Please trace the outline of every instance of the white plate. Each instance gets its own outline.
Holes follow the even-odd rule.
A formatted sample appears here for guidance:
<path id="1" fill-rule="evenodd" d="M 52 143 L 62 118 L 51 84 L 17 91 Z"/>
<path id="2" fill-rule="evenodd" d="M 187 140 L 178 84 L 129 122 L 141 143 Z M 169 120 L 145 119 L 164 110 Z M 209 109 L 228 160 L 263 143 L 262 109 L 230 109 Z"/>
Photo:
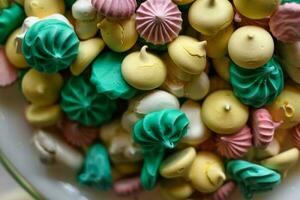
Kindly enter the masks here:
<path id="1" fill-rule="evenodd" d="M 133 198 L 119 198 L 107 193 L 102 192 L 95 189 L 82 188 L 76 184 L 75 177 L 75 173 L 67 169 L 56 166 L 51 167 L 47 167 L 39 162 L 38 156 L 32 145 L 31 136 L 32 138 L 32 129 L 24 119 L 24 111 L 25 101 L 17 84 L 7 88 L 0 88 L 0 153 L 1 160 L 15 177 L 19 183 L 37 199 L 62 200 L 93 200 L 100 199 L 104 200 L 131 199 Z M 293 170 L 283 182 L 283 183 L 272 191 L 260 195 L 256 195 L 255 199 L 268 200 L 295 200 L 300 199 L 300 170 Z M 159 195 L 155 195 L 155 192 L 148 192 L 143 194 L 137 199 L 148 200 L 152 199 L 159 200 L 163 198 Z M 240 199 L 238 191 L 231 200 L 236 200 Z"/>

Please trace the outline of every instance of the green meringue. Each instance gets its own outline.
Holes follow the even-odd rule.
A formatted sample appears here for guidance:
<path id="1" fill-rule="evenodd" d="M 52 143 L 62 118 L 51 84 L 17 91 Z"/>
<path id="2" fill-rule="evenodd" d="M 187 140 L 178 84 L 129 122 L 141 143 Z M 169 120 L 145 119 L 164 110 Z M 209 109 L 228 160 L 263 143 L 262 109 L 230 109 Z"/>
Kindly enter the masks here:
<path id="1" fill-rule="evenodd" d="M 154 188 L 157 180 L 158 172 L 161 163 L 165 153 L 166 149 L 173 149 L 177 144 L 183 136 L 185 136 L 187 132 L 187 128 L 189 121 L 187 117 L 182 111 L 175 109 L 164 109 L 157 112 L 153 112 L 147 115 L 142 119 L 137 122 L 134 126 L 133 131 L 133 140 L 141 146 L 144 156 L 144 162 L 141 174 L 141 181 L 142 185 L 145 189 L 150 190 Z"/>
<path id="2" fill-rule="evenodd" d="M 263 192 L 271 190 L 277 185 L 280 184 L 281 180 L 281 175 L 278 173 L 274 171 L 259 165 L 255 164 L 242 160 L 232 160 L 227 163 L 227 172 L 229 176 L 230 177 L 235 181 L 240 188 L 243 194 L 246 199 L 252 199 L 254 194 L 259 192 Z"/>
<path id="3" fill-rule="evenodd" d="M 92 71 L 91 82 L 96 86 L 98 94 L 104 94 L 109 98 L 113 100 L 119 98 L 128 100 L 132 98 L 137 93 L 136 89 L 129 85 L 127 83 L 124 79 L 121 72 L 121 65 L 124 58 L 127 55 L 123 53 L 118 53 L 111 51 L 106 51 L 108 52 L 101 53 L 95 60 L 92 65 Z"/>
<path id="4" fill-rule="evenodd" d="M 111 188 L 113 183 L 110 162 L 108 152 L 104 146 L 98 143 L 90 147 L 85 158 L 84 162 L 83 167 L 77 178 L 78 182 L 81 184 L 90 186 L 94 186 L 98 188 L 106 190 Z"/>
<path id="5" fill-rule="evenodd" d="M 96 88 L 90 83 L 88 75 L 81 75 L 77 77 L 71 77 L 68 81 L 64 87 L 61 92 L 61 100 L 60 104 L 62 109 L 70 119 L 78 122 L 84 125 L 91 126 L 98 126 L 110 120 L 117 107 L 115 101 L 112 101 L 105 96 L 96 92 Z"/>
<path id="6" fill-rule="evenodd" d="M 252 107 L 257 108 L 261 107 L 272 102 L 282 91 L 284 86 L 284 78 L 280 63 L 279 63 L 275 57 L 273 57 L 264 66 L 254 69 L 246 69 L 238 66 L 231 61 L 230 68 L 230 81 L 234 92 L 237 98 L 243 103 Z"/>
<path id="7" fill-rule="evenodd" d="M 26 33 L 22 43 L 22 51 L 25 58 L 28 64 L 37 70 L 41 72 L 52 73 L 60 71 L 69 67 L 77 56 L 78 52 L 79 44 L 79 40 L 77 36 L 72 27 L 66 23 L 62 21 L 55 19 L 45 19 L 47 20 L 42 20 L 34 24 Z"/>
<path id="8" fill-rule="evenodd" d="M 300 0 L 281 0 L 281 4 L 290 3 L 296 3 L 300 4 Z"/>
<path id="9" fill-rule="evenodd" d="M 13 3 L 8 7 L 4 9 L 0 9 L 0 44 L 4 45 L 5 42 L 12 32 L 20 26 L 21 26 L 26 16 L 24 10 L 19 4 L 15 3 Z"/>

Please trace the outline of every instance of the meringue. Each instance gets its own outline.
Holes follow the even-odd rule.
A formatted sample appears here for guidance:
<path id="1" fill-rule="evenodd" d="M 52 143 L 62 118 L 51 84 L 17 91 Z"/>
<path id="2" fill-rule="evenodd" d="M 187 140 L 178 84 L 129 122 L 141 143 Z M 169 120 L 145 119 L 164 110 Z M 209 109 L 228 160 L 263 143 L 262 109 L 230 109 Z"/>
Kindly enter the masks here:
<path id="1" fill-rule="evenodd" d="M 64 1 L 58 0 L 25 0 L 24 3 L 24 8 L 27 16 L 35 16 L 39 18 L 43 18 L 56 13 L 63 14 L 65 13 L 65 6 Z"/>
<path id="2" fill-rule="evenodd" d="M 5 52 L 3 48 L 0 48 L 0 84 L 0 89 L 1 87 L 5 87 L 9 85 L 10 85 L 16 81 L 18 77 L 17 72 L 17 71 L 11 63 L 10 63 L 5 54 Z"/>

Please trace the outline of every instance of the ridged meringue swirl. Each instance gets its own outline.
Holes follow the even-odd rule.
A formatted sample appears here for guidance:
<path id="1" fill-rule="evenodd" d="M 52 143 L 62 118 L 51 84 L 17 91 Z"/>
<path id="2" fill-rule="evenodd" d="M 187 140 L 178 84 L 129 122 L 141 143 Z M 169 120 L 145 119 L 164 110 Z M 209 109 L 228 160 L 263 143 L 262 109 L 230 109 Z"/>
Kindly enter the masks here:
<path id="1" fill-rule="evenodd" d="M 211 195 L 210 200 L 229 200 L 231 195 L 232 195 L 236 188 L 236 184 L 232 181 L 230 181 L 226 183 L 222 186 L 215 192 Z"/>
<path id="2" fill-rule="evenodd" d="M 12 32 L 17 28 L 22 25 L 23 21 L 24 20 L 26 16 L 24 11 L 22 7 L 18 4 L 17 3 L 13 3 L 8 7 L 4 9 L 0 9 L 0 44 L 4 44 Z"/>
<path id="3" fill-rule="evenodd" d="M 225 136 L 218 135 L 216 140 L 217 150 L 221 155 L 227 158 L 239 158 L 243 156 L 247 153 L 249 149 L 252 145 L 252 136 L 250 128 L 246 126 L 238 132 L 234 134 L 230 135 L 223 135 Z"/>
<path id="4" fill-rule="evenodd" d="M 141 185 L 140 178 L 141 177 L 132 177 L 130 178 L 124 179 L 118 180 L 118 181 L 114 183 L 113 188 L 114 193 L 115 193 L 120 196 L 128 196 L 135 195 L 143 190 Z"/>
<path id="5" fill-rule="evenodd" d="M 117 19 L 123 19 L 128 18 L 134 13 L 137 6 L 137 4 L 136 0 L 92 0 L 92 4 L 98 12 L 106 17 Z"/>
<path id="6" fill-rule="evenodd" d="M 254 69 L 246 69 L 238 66 L 233 62 L 231 62 L 230 67 L 230 81 L 236 96 L 243 104 L 249 105 L 255 108 L 259 108 L 265 105 L 270 103 L 280 94 L 283 89 L 284 85 L 284 78 L 280 63 L 279 63 L 275 57 L 273 57 L 266 64 L 261 67 Z"/>
<path id="7" fill-rule="evenodd" d="M 85 158 L 83 167 L 82 171 L 78 175 L 77 179 L 80 184 L 97 187 L 98 188 L 106 190 L 112 187 L 113 182 L 112 178 L 110 162 L 108 153 L 106 149 L 103 145 L 97 143 L 90 147 Z"/>
<path id="8" fill-rule="evenodd" d="M 76 77 L 71 77 L 65 85 L 61 92 L 61 100 L 60 105 L 63 111 L 65 112 L 69 119 L 76 121 L 84 125 L 89 126 L 98 126 L 110 120 L 117 107 L 116 102 L 109 99 L 105 96 L 96 92 L 96 88 L 89 82 L 89 77 L 83 75 Z"/>
<path id="9" fill-rule="evenodd" d="M 57 72 L 64 69 L 68 68 L 76 58 L 78 53 L 79 44 L 79 40 L 74 31 L 68 24 L 60 20 L 54 19 L 45 19 L 47 20 L 42 20 L 34 24 L 27 32 L 23 40 L 22 45 L 22 52 L 28 64 L 40 72 L 51 73 Z"/>
<path id="10" fill-rule="evenodd" d="M 143 3 L 139 7 L 136 12 L 136 18 L 137 30 L 142 38 L 146 39 L 145 40 L 154 44 L 163 44 L 168 43 L 175 39 L 179 34 L 182 28 L 182 21 L 181 13 L 177 5 L 170 0 L 148 0 Z"/>
<path id="11" fill-rule="evenodd" d="M 166 149 L 170 149 L 174 148 L 183 136 L 186 135 L 189 121 L 186 115 L 181 111 L 177 109 L 163 109 L 163 110 L 156 112 L 151 113 L 146 115 L 143 119 L 139 120 L 134 126 L 133 131 L 133 138 L 136 143 L 140 145 L 143 151 L 144 157 L 144 162 L 141 174 L 141 184 L 145 189 L 150 190 L 154 188 L 156 183 L 158 174 L 158 170 L 162 161 Z"/>
<path id="12" fill-rule="evenodd" d="M 276 12 L 271 16 L 269 24 L 271 32 L 274 36 L 274 37 L 283 42 L 290 43 L 296 42 L 300 40 L 300 25 L 299 27 L 300 19 L 300 4 L 298 3 L 286 3 L 284 4 L 279 6 Z"/>
<path id="13" fill-rule="evenodd" d="M 271 190 L 277 185 L 281 182 L 281 175 L 274 171 L 259 165 L 255 164 L 242 160 L 232 160 L 227 163 L 227 172 L 228 174 L 237 184 L 240 187 L 241 191 L 246 199 L 252 199 L 252 198 L 255 193 L 268 191 Z"/>
<path id="14" fill-rule="evenodd" d="M 296 126 L 293 128 L 293 142 L 294 146 L 300 150 L 300 124 Z"/>
<path id="15" fill-rule="evenodd" d="M 101 53 L 94 61 L 92 65 L 92 72 L 91 81 L 96 87 L 98 93 L 106 95 L 109 98 L 113 100 L 118 98 L 125 99 L 131 99 L 137 92 L 137 90 L 131 86 L 127 84 L 122 75 L 121 70 L 121 65 L 124 58 L 127 54 L 113 52 L 108 50 L 107 52 Z"/>
<path id="16" fill-rule="evenodd" d="M 276 128 L 282 123 L 277 123 L 272 120 L 272 117 L 267 109 L 263 108 L 255 110 L 252 113 L 252 126 L 254 141 L 255 146 L 260 148 L 264 148 L 266 147 L 272 142 Z"/>

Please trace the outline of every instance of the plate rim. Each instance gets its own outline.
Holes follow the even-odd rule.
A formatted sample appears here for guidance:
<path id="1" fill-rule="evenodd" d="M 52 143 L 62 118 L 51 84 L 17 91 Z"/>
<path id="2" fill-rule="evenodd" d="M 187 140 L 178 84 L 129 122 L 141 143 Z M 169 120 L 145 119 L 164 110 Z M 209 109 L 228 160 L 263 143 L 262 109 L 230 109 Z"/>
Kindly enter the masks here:
<path id="1" fill-rule="evenodd" d="M 5 155 L 1 149 L 0 150 L 0 162 L 15 181 L 26 191 L 36 200 L 46 200 L 46 199 L 31 183 L 23 176 L 21 174 L 12 163 Z"/>

